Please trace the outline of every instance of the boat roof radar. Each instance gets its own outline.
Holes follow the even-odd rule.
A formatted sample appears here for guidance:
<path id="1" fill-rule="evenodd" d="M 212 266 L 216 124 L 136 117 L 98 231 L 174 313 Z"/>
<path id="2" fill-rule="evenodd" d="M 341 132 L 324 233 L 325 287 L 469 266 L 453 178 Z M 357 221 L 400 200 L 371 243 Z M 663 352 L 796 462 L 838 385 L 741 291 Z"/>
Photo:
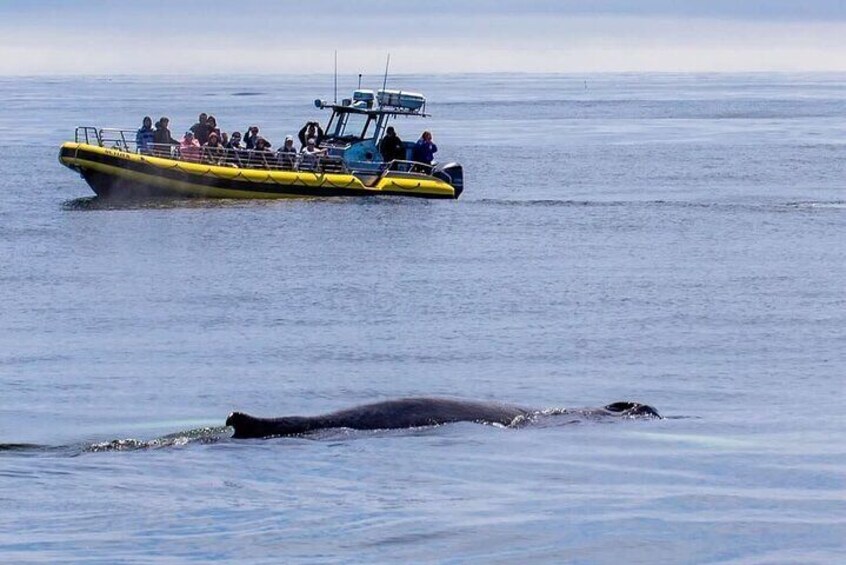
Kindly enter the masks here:
<path id="1" fill-rule="evenodd" d="M 378 99 L 381 107 L 392 108 L 407 111 L 411 113 L 424 112 L 426 101 L 425 97 L 421 94 L 410 92 L 405 92 L 398 90 L 378 90 Z"/>
<path id="2" fill-rule="evenodd" d="M 353 92 L 352 104 L 357 107 L 371 109 L 375 101 L 375 93 L 371 90 L 362 90 L 360 89 Z"/>
<path id="3" fill-rule="evenodd" d="M 423 117 L 429 116 L 425 112 L 426 100 L 425 96 L 419 93 L 396 90 L 381 89 L 375 92 L 367 89 L 358 89 L 353 92 L 352 98 L 342 99 L 341 104 L 331 104 L 321 99 L 316 99 L 314 103 L 317 108 L 322 109 L 328 108 L 333 109 L 346 108 L 371 111 L 378 113 L 397 115 L 415 115 Z"/>

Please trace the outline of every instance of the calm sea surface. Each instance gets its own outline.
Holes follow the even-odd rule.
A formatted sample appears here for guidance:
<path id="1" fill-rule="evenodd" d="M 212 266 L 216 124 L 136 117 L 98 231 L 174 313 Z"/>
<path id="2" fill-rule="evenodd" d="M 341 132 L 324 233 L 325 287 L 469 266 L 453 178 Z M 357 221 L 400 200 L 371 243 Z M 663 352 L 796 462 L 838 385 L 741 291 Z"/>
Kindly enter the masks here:
<path id="1" fill-rule="evenodd" d="M 396 123 L 401 138 L 415 140 L 424 128 L 432 130 L 442 158 L 464 163 L 467 189 L 458 202 L 387 199 L 168 203 L 124 206 L 98 202 L 80 178 L 57 163 L 58 145 L 79 125 L 138 127 L 142 115 L 170 115 L 175 136 L 192 124 L 201 110 L 214 114 L 226 132 L 258 124 L 275 145 L 307 120 L 325 118 L 310 101 L 331 96 L 331 77 L 0 78 L 0 515 L 0 562 L 371 562 L 442 561 L 620 563 L 843 563 L 846 548 L 846 75 L 624 75 L 583 76 L 495 75 L 392 78 L 388 86 L 423 91 L 433 117 Z M 658 421 L 613 421 L 512 429 L 466 424 L 396 432 L 333 432 L 310 438 L 232 441 L 222 423 L 232 409 L 268 416 L 317 413 L 412 394 L 506 401 L 539 408 L 600 406 L 619 399 L 647 402 L 670 418 Z M 355 86 L 342 76 L 342 94 Z"/>

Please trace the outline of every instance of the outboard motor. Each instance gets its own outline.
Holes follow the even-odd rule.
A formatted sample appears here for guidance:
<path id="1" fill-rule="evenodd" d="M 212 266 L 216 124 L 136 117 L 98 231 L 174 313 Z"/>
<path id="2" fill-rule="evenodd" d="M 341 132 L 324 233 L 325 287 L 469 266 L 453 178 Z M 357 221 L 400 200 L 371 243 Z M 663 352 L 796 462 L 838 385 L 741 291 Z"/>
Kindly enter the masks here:
<path id="1" fill-rule="evenodd" d="M 432 172 L 433 176 L 446 182 L 454 188 L 456 199 L 460 196 L 463 190 L 463 168 L 460 164 L 453 162 L 449 163 L 436 165 Z"/>

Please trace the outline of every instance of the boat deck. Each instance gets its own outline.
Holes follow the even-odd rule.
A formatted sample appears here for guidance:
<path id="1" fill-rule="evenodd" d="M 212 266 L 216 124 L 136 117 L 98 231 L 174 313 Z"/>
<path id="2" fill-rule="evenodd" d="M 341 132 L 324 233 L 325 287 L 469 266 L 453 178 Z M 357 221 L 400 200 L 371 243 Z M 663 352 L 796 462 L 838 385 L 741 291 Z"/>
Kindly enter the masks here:
<path id="1" fill-rule="evenodd" d="M 433 167 L 428 164 L 397 160 L 387 163 L 373 162 L 347 163 L 340 156 L 324 155 L 311 155 L 300 153 L 282 153 L 270 151 L 201 146 L 190 152 L 184 150 L 178 145 L 149 143 L 143 150 L 137 147 L 134 131 L 85 126 L 76 128 L 75 142 L 135 154 L 144 155 L 182 162 L 252 170 L 306 172 L 325 174 L 353 174 L 369 185 L 368 179 L 375 182 L 387 172 L 403 175 L 431 175 Z"/>

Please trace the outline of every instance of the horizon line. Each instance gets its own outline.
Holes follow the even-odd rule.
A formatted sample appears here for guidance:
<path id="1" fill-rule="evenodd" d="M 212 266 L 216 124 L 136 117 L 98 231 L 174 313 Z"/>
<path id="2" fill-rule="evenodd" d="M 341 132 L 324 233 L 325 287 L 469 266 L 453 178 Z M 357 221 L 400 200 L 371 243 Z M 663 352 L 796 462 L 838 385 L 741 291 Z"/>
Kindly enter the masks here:
<path id="1" fill-rule="evenodd" d="M 632 75 L 727 75 L 750 74 L 780 74 L 784 75 L 797 74 L 846 74 L 846 66 L 842 69 L 811 69 L 805 70 L 789 69 L 707 70 L 605 70 L 583 71 L 458 71 L 420 72 L 404 72 L 390 73 L 388 77 L 401 76 L 409 77 L 432 76 L 482 76 L 505 75 L 544 76 Z M 102 78 L 165 77 L 170 78 L 178 76 L 191 78 L 220 77 L 263 76 L 331 77 L 335 74 L 331 72 L 283 72 L 246 71 L 242 72 L 221 72 L 203 73 L 165 72 L 149 73 L 143 72 L 121 73 L 64 73 L 60 72 L 19 74 L 13 73 L 5 74 L 0 72 L 0 79 L 59 78 Z M 358 77 L 358 74 L 340 73 L 338 77 Z M 366 76 L 376 76 L 374 73 Z"/>

